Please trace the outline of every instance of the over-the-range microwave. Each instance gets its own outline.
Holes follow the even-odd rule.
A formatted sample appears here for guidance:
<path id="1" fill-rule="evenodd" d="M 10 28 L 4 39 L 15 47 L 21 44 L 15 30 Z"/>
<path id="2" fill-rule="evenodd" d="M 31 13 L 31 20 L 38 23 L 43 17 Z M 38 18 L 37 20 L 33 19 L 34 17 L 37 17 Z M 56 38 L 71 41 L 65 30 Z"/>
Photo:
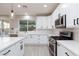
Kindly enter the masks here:
<path id="1" fill-rule="evenodd" d="M 60 16 L 57 20 L 56 18 L 55 24 L 55 27 L 58 28 L 66 28 L 66 15 L 64 15 Z"/>

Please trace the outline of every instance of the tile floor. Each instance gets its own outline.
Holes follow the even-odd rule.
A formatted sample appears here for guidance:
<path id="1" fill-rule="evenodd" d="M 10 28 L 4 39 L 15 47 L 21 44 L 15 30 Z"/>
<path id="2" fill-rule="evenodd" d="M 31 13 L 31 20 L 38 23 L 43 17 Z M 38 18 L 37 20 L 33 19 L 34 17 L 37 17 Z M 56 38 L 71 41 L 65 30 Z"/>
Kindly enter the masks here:
<path id="1" fill-rule="evenodd" d="M 24 56 L 49 56 L 49 53 L 48 46 L 44 45 L 25 45 L 25 47 L 24 54 L 25 52 Z"/>

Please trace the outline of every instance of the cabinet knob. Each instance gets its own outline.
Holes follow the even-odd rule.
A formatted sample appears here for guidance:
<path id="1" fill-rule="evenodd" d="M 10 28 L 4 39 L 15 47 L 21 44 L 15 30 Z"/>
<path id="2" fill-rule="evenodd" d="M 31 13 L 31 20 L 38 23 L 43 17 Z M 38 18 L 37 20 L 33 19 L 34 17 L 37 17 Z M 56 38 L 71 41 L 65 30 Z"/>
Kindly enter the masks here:
<path id="1" fill-rule="evenodd" d="M 77 25 L 79 25 L 79 18 L 77 18 Z"/>

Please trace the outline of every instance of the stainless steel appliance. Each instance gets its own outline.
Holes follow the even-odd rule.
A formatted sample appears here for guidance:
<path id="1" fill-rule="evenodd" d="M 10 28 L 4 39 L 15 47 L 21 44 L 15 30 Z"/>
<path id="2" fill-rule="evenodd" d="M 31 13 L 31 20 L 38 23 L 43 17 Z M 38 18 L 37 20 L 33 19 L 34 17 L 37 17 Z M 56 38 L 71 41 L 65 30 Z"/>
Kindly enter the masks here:
<path id="1" fill-rule="evenodd" d="M 60 35 L 58 36 L 50 36 L 49 39 L 49 51 L 51 56 L 57 56 L 57 40 L 73 40 L 73 32 L 60 32 Z"/>
<path id="2" fill-rule="evenodd" d="M 66 15 L 62 15 L 64 16 L 60 16 L 55 22 L 55 27 L 58 28 L 66 28 Z"/>

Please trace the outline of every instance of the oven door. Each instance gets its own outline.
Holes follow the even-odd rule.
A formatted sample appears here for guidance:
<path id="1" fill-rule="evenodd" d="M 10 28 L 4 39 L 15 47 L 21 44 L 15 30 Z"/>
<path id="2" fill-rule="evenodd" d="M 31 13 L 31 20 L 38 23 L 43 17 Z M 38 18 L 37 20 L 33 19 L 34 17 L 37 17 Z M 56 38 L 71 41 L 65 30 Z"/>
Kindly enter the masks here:
<path id="1" fill-rule="evenodd" d="M 57 54 L 57 48 L 56 43 L 49 42 L 49 51 L 51 56 L 56 56 Z"/>

